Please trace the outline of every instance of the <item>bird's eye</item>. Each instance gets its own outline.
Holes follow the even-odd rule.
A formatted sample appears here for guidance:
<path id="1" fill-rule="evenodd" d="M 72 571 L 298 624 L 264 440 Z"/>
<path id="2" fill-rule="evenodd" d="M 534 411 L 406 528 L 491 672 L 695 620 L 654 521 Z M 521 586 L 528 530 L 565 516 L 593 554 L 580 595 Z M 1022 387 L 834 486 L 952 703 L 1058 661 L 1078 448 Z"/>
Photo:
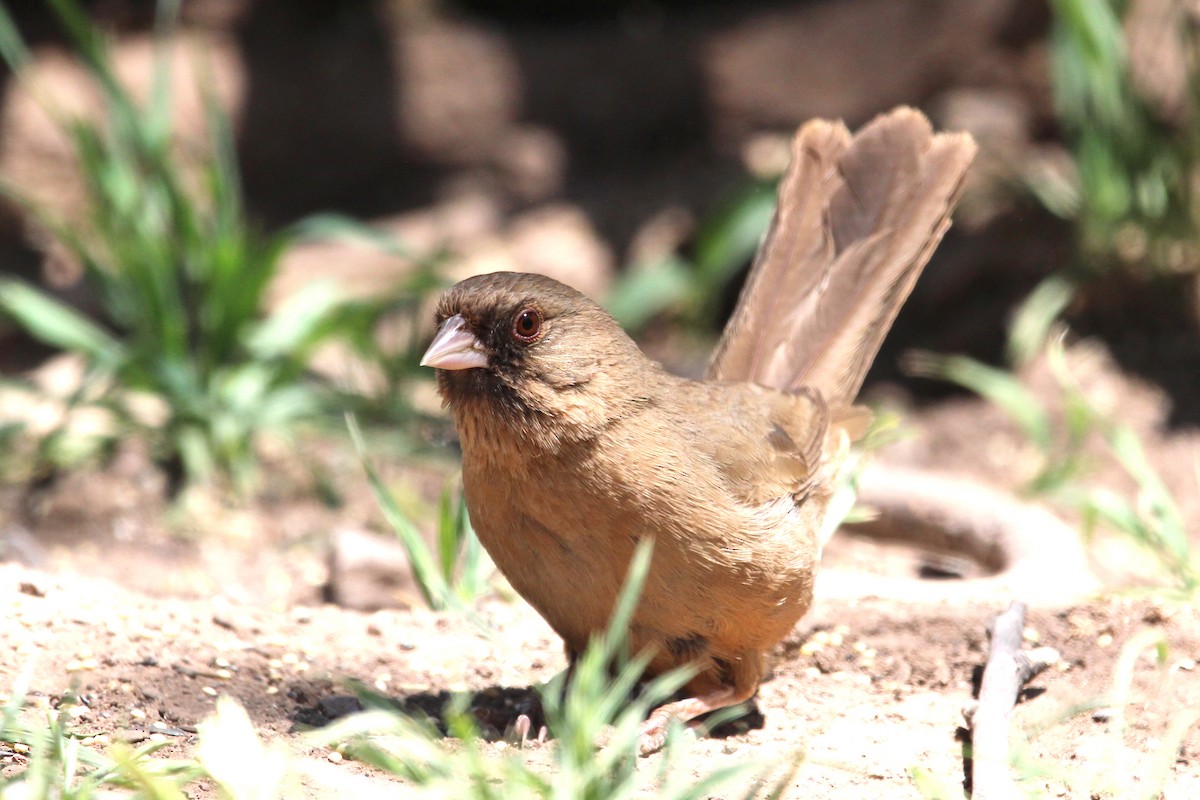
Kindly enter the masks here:
<path id="1" fill-rule="evenodd" d="M 541 333 L 543 318 L 539 310 L 531 307 L 527 307 L 519 312 L 514 319 L 513 326 L 513 336 L 520 341 L 527 343 L 531 343 L 537 340 Z"/>

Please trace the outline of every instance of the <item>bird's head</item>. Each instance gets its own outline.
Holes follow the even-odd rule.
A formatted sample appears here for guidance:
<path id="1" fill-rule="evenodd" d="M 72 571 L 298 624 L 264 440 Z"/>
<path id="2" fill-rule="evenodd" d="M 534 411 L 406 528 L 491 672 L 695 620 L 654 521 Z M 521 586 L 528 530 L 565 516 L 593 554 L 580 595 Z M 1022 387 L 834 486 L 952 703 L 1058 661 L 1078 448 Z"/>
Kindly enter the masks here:
<path id="1" fill-rule="evenodd" d="M 579 292 L 548 277 L 533 274 L 501 272 L 468 278 L 444 292 L 436 311 L 438 331 L 420 363 L 437 369 L 439 392 L 454 411 L 461 430 L 465 415 L 486 417 L 517 426 L 589 426 L 601 423 L 626 404 L 640 398 L 638 372 L 652 365 L 608 313 Z"/>

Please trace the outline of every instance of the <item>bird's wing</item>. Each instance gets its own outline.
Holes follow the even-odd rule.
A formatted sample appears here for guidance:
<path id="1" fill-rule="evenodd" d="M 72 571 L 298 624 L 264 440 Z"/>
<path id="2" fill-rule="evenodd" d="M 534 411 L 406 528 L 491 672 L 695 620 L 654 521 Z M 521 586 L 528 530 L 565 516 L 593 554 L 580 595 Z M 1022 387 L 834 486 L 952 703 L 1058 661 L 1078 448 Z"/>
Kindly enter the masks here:
<path id="1" fill-rule="evenodd" d="M 721 483 L 739 502 L 751 506 L 802 493 L 818 472 L 824 456 L 824 445 L 831 421 L 830 412 L 819 393 L 809 390 L 786 394 L 742 383 L 710 383 L 698 385 L 697 391 L 706 393 L 704 401 L 692 407 L 693 416 L 709 415 L 709 420 L 698 429 L 727 432 L 725 436 L 695 436 L 692 444 L 698 451 L 706 454 L 721 473 Z"/>
<path id="2" fill-rule="evenodd" d="M 734 313 L 710 364 L 708 378 L 749 382 L 786 391 L 815 386 L 834 409 L 851 403 L 895 316 L 946 229 L 966 171 L 977 148 L 967 134 L 934 134 L 927 119 L 918 111 L 902 107 L 871 122 L 853 138 L 842 124 L 818 120 L 805 124 L 794 138 L 792 162 L 780 185 L 778 207 Z"/>

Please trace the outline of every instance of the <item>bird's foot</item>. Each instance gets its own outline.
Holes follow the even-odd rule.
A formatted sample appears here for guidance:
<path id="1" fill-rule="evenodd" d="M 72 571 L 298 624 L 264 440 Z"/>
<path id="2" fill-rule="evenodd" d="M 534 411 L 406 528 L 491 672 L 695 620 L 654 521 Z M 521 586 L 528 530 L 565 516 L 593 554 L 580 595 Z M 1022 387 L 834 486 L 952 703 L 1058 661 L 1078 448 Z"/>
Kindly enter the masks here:
<path id="1" fill-rule="evenodd" d="M 638 739 L 638 753 L 640 757 L 646 757 L 659 751 L 665 746 L 670 725 L 674 717 L 668 713 L 663 714 L 661 710 L 652 714 L 642 725 Z"/>

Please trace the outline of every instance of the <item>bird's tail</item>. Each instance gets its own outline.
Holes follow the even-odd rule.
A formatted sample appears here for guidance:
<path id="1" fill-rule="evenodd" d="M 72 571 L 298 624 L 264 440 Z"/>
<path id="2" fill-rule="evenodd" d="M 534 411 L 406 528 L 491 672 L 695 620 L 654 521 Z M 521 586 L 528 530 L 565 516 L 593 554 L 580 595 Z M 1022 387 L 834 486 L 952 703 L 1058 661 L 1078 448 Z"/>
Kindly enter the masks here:
<path id="1" fill-rule="evenodd" d="M 910 108 L 900 108 L 874 120 L 852 137 L 843 124 L 818 120 L 807 123 L 796 134 L 792 147 L 792 162 L 779 187 L 778 206 L 739 301 L 708 369 L 709 378 L 750 382 L 790 392 L 804 385 L 819 389 L 831 409 L 849 409 L 885 335 L 947 227 L 976 147 L 968 134 L 934 134 L 925 116 Z"/>

